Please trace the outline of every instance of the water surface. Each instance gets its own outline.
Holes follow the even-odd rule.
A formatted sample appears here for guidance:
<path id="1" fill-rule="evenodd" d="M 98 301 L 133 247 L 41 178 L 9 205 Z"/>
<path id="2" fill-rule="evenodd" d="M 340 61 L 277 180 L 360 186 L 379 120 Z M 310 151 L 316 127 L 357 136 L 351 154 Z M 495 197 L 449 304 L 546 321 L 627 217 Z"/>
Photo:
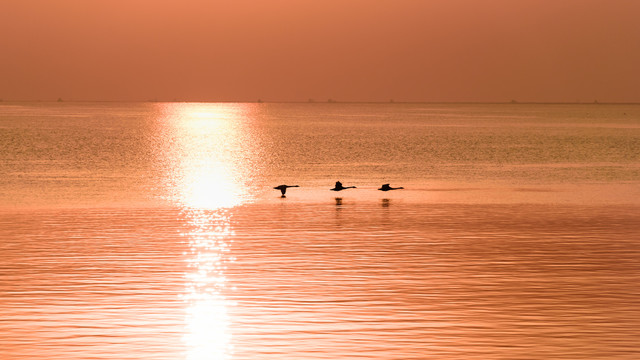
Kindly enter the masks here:
<path id="1" fill-rule="evenodd" d="M 632 105 L 447 105 L 403 104 L 47 104 L 0 104 L 0 341 L 3 359 L 426 359 L 634 359 L 640 357 L 639 265 L 640 211 L 640 107 Z M 300 184 L 283 198 L 272 187 L 281 183 Z M 328 191 L 336 180 L 359 187 L 338 193 Z M 407 189 L 384 193 L 376 190 L 384 182 Z"/>

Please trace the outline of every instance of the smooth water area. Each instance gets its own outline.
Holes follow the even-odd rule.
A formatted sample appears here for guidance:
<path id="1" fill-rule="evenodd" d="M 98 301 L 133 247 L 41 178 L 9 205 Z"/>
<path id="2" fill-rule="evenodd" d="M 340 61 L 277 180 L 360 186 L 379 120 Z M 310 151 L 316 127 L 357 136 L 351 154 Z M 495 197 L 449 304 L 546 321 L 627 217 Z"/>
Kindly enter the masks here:
<path id="1" fill-rule="evenodd" d="M 640 355 L 640 244 L 640 105 L 226 104 L 1 103 L 0 108 L 0 359 L 17 359 L 637 359 Z M 328 191 L 337 180 L 358 187 L 340 192 Z M 283 199 L 273 185 L 298 184 Z M 383 182 L 406 189 L 388 192 L 376 191 Z"/>

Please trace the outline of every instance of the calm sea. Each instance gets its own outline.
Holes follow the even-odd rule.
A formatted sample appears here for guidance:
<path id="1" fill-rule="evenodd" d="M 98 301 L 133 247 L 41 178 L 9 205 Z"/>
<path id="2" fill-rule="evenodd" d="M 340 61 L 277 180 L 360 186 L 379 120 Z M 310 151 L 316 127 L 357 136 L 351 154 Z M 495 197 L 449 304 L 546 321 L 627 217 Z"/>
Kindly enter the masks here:
<path id="1" fill-rule="evenodd" d="M 0 103 L 0 359 L 172 359 L 639 359 L 640 351 L 640 105 L 407 104 L 6 103 Z M 273 187 L 282 184 L 297 185 L 283 197 Z M 385 182 L 405 189 L 386 192 L 376 190 Z M 331 192 L 336 181 L 358 188 Z"/>

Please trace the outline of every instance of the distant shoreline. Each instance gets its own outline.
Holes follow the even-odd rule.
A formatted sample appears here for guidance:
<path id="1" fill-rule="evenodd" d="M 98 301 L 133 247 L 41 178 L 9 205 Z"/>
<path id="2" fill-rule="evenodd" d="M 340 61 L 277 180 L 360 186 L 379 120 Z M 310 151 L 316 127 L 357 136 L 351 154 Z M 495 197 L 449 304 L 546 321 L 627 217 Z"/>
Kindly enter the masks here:
<path id="1" fill-rule="evenodd" d="M 330 105 L 347 104 L 381 104 L 385 105 L 404 104 L 452 105 L 595 105 L 640 105 L 640 102 L 542 102 L 510 101 L 502 102 L 458 101 L 385 101 L 340 101 L 336 100 L 326 101 L 236 101 L 214 100 L 209 101 L 189 100 L 182 101 L 178 100 L 80 100 L 5 100 L 0 100 L 0 105 L 5 104 L 30 103 L 55 103 L 59 104 L 72 103 L 209 103 L 213 104 L 218 103 L 234 104 L 232 103 L 255 104 L 307 104 L 311 105 L 326 104 Z"/>

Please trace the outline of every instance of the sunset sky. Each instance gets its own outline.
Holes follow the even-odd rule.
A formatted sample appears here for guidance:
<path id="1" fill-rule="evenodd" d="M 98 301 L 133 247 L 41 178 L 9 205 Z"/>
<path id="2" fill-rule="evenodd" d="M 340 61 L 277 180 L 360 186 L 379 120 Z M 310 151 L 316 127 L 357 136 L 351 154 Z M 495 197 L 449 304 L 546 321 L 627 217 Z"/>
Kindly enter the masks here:
<path id="1" fill-rule="evenodd" d="M 474 101 L 593 102 L 640 102 L 640 0 L 229 0 L 227 0 L 23 0 L 2 2 L 0 9 L 0 100 L 111 100 L 263 101 L 325 101 L 330 98 L 340 101 Z"/>

